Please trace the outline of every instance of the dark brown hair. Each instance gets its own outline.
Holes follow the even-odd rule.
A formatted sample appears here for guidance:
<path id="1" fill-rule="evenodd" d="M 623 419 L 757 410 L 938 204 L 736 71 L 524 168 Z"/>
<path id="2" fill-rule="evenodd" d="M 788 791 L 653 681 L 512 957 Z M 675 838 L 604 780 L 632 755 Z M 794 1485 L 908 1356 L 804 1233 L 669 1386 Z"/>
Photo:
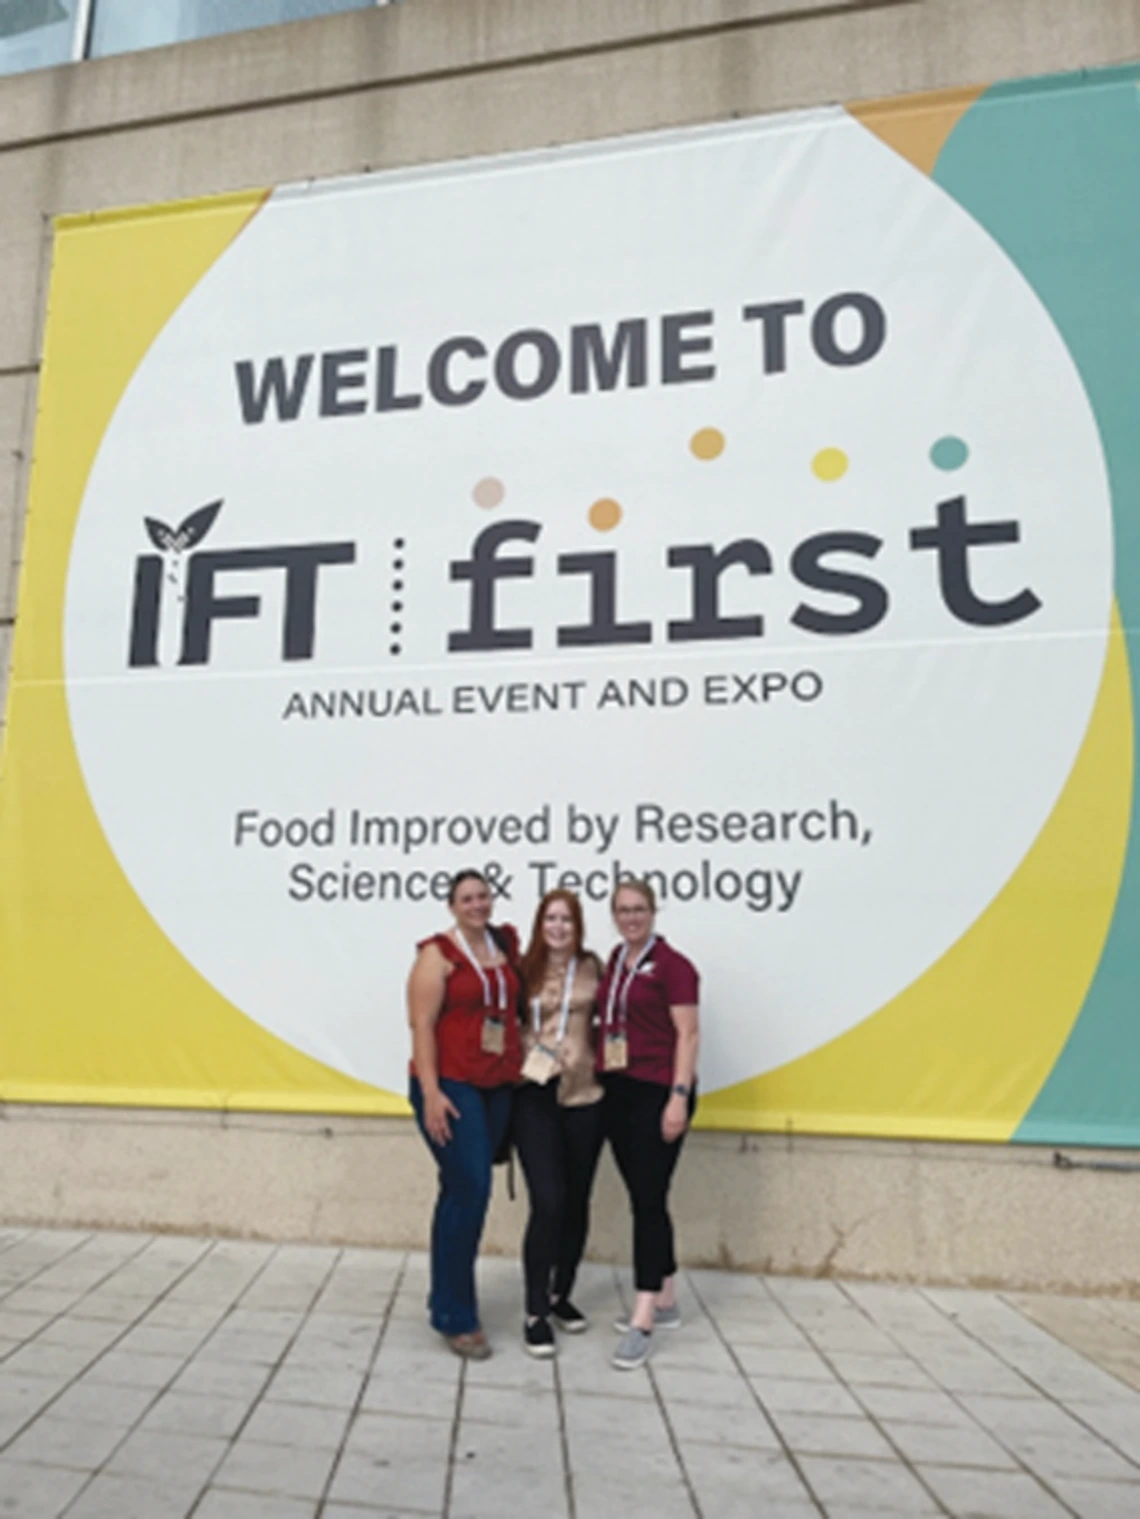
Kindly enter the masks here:
<path id="1" fill-rule="evenodd" d="M 467 880 L 472 879 L 477 880 L 485 885 L 487 884 L 485 876 L 479 871 L 473 868 L 467 868 L 459 871 L 452 876 L 450 881 L 447 901 L 449 906 L 454 905 L 455 898 L 460 885 Z"/>

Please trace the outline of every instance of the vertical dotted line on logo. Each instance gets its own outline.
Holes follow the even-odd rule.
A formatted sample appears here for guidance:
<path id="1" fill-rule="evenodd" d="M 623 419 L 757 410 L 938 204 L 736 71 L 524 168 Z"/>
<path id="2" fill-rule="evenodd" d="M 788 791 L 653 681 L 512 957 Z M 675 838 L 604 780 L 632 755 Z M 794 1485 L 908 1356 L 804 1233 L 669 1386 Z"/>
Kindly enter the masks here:
<path id="1" fill-rule="evenodd" d="M 390 625 L 390 634 L 393 641 L 390 646 L 390 655 L 399 656 L 403 650 L 399 640 L 404 628 L 400 619 L 403 611 L 402 595 L 404 590 L 404 581 L 402 577 L 405 565 L 403 554 L 406 542 L 401 536 L 393 540 L 394 557 L 392 564 L 393 571 L 391 612 L 393 620 Z"/>

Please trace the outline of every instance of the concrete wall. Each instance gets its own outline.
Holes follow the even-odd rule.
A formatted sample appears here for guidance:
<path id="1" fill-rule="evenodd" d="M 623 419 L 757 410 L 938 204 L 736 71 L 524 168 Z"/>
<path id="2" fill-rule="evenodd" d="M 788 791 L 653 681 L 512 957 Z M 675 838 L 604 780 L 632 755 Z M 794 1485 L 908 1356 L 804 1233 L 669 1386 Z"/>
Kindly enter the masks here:
<path id="1" fill-rule="evenodd" d="M 1049 1150 L 697 1133 L 687 1140 L 673 1188 L 679 1255 L 688 1264 L 825 1276 L 869 1277 L 1135 1296 L 1140 1290 L 1140 1176 L 1124 1172 L 1058 1171 Z M 434 1167 L 416 1130 L 405 1121 L 22 1108 L 8 1110 L 0 1124 L 0 1220 L 9 1224 L 99 1226 L 423 1247 L 434 1189 Z M 631 1228 L 620 1182 L 606 1155 L 595 1192 L 590 1254 L 596 1260 L 629 1261 Z M 525 1213 L 522 1178 L 512 1203 L 500 1168 L 485 1243 L 491 1251 L 515 1254 Z"/>
<path id="2" fill-rule="evenodd" d="M 400 5 L 0 80 L 0 705 L 7 683 L 53 214 L 564 142 L 625 132 L 1131 60 L 1140 57 L 1140 7 L 1135 0 L 510 0 L 406 0 Z M 773 1268 L 1129 1291 L 1140 1274 L 1140 1215 L 1134 1179 L 1115 1173 L 1053 1171 L 1039 1152 L 818 1140 L 746 1140 L 695 1136 L 677 1184 L 682 1240 L 690 1259 Z M 422 1242 L 428 1204 L 429 1164 L 416 1136 L 401 1124 L 8 1108 L 0 1127 L 0 1216 L 8 1220 L 95 1223 L 358 1240 Z M 599 1193 L 594 1247 L 604 1255 L 625 1252 L 623 1208 L 608 1170 Z M 519 1212 L 496 1203 L 490 1238 L 494 1247 L 514 1249 Z"/>

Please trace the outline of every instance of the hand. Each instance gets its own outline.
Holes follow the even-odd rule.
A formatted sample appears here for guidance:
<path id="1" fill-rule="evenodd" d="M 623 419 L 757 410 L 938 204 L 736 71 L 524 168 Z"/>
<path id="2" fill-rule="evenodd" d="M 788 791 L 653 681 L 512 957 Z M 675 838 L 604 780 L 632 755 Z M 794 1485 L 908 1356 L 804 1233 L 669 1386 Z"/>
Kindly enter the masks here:
<path id="1" fill-rule="evenodd" d="M 669 1099 L 663 1111 L 661 1123 L 661 1131 L 663 1139 L 666 1143 L 674 1143 L 684 1132 L 688 1123 L 688 1109 L 687 1098 L 675 1093 Z"/>
<path id="2" fill-rule="evenodd" d="M 423 1100 L 423 1109 L 424 1125 L 432 1140 L 441 1147 L 447 1144 L 451 1138 L 450 1117 L 458 1121 L 461 1116 L 459 1111 L 442 1090 L 437 1088 L 432 1092 L 425 1092 Z"/>

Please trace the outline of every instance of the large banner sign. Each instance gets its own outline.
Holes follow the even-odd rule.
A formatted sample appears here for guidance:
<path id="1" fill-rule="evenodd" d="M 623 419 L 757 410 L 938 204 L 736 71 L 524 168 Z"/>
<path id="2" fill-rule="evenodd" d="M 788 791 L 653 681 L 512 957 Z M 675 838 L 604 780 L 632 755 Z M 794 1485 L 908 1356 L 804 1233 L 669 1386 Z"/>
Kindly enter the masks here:
<path id="1" fill-rule="evenodd" d="M 609 893 L 630 874 L 656 886 L 660 927 L 702 970 L 701 1120 L 710 1127 L 1069 1142 L 1140 1141 L 1140 948 L 1129 649 L 1140 589 L 1140 130 L 1136 71 L 732 124 L 63 222 L 58 233 L 0 807 L 0 1095 L 7 1099 L 403 1112 L 408 1046 L 402 990 L 416 940 L 447 923 L 447 875 L 469 863 L 487 872 L 499 917 L 527 931 L 539 895 L 557 885 L 581 893 L 593 946 L 610 947 Z"/>

